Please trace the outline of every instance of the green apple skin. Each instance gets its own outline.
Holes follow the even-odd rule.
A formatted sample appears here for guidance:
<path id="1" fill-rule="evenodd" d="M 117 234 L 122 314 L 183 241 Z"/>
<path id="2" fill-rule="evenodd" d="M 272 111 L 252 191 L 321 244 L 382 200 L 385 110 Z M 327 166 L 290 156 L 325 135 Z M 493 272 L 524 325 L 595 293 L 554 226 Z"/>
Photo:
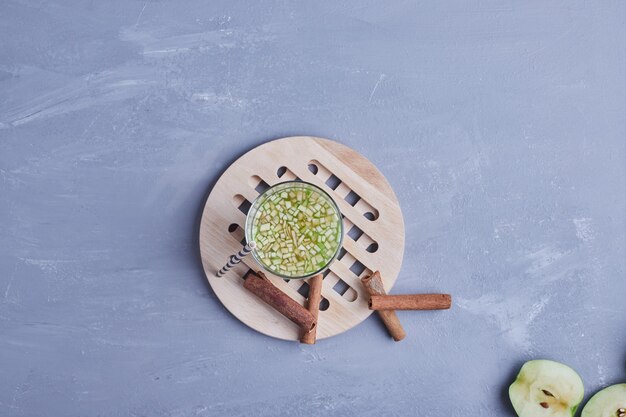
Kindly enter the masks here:
<path id="1" fill-rule="evenodd" d="M 581 378 L 573 369 L 568 366 L 558 362 L 547 360 L 530 360 L 523 365 L 516 379 L 509 388 L 509 397 L 518 417 L 573 417 L 584 396 L 584 386 Z"/>
<path id="2" fill-rule="evenodd" d="M 626 409 L 626 383 L 623 383 L 610 386 L 596 393 L 587 403 L 583 409 L 581 417 L 618 417 L 619 413 L 618 412 L 619 409 Z"/>

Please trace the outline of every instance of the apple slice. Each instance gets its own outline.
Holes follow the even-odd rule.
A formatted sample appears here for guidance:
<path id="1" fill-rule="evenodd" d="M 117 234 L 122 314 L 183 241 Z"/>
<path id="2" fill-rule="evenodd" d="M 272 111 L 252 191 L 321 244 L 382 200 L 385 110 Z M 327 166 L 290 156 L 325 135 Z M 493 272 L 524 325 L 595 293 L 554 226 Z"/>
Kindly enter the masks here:
<path id="1" fill-rule="evenodd" d="M 519 417 L 573 417 L 584 395 L 584 387 L 581 378 L 572 368 L 557 362 L 546 360 L 534 360 L 524 363 L 516 379 L 509 388 L 509 396 L 515 410 Z"/>
<path id="2" fill-rule="evenodd" d="M 626 417 L 626 383 L 623 383 L 610 386 L 596 393 L 587 403 L 583 409 L 581 417 Z"/>

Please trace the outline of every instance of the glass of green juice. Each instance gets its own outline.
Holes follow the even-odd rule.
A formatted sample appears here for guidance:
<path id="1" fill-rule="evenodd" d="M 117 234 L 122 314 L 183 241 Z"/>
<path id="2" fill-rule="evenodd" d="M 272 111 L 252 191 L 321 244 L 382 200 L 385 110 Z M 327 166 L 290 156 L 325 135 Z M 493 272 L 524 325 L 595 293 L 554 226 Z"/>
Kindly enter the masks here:
<path id="1" fill-rule="evenodd" d="M 287 181 L 272 186 L 257 197 L 252 204 L 246 217 L 245 230 L 246 241 L 256 243 L 256 248 L 252 251 L 252 255 L 262 268 L 271 273 L 286 279 L 304 279 L 315 275 L 327 269 L 338 256 L 342 243 L 344 230 L 341 213 L 337 205 L 325 191 L 315 185 L 301 181 Z"/>

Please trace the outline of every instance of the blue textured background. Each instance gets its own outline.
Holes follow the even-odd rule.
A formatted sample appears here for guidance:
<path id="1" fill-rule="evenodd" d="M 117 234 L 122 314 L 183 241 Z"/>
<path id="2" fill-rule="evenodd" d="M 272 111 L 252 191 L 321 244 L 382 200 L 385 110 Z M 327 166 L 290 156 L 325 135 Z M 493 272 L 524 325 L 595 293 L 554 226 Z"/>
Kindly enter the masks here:
<path id="1" fill-rule="evenodd" d="M 590 393 L 606 384 L 626 380 L 626 172 L 626 4 L 622 1 L 568 1 L 392 2 L 370 1 L 331 2 L 135 1 L 1 1 L 0 8 L 0 416 L 511 416 L 505 390 L 522 361 L 543 356 L 563 361 L 580 371 Z M 409 335 L 402 343 L 392 343 L 375 315 L 349 332 L 311 347 L 275 340 L 254 332 L 233 318 L 214 296 L 201 270 L 197 244 L 199 215 L 210 186 L 233 159 L 265 140 L 295 134 L 311 134 L 338 140 L 368 156 L 390 180 L 401 202 L 407 229 L 405 262 L 394 292 L 448 291 L 454 295 L 454 308 L 446 312 L 399 313 Z"/>

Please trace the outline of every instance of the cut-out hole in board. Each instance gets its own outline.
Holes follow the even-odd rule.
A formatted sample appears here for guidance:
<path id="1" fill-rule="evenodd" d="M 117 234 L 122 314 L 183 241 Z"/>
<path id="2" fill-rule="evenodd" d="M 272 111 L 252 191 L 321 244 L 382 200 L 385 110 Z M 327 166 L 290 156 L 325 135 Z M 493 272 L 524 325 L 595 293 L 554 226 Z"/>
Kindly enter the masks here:
<path id="1" fill-rule="evenodd" d="M 297 291 L 301 295 L 306 299 L 308 296 L 310 288 L 310 286 L 308 283 L 304 282 Z"/>
<path id="2" fill-rule="evenodd" d="M 366 267 L 360 261 L 356 260 L 355 261 L 351 267 L 349 268 L 357 277 L 359 276 L 365 271 Z"/>
<path id="3" fill-rule="evenodd" d="M 246 244 L 245 239 L 245 234 L 243 230 L 238 224 L 234 223 L 233 223 L 229 225 L 228 230 L 232 237 L 239 242 L 244 245 Z"/>
<path id="4" fill-rule="evenodd" d="M 340 183 L 341 185 L 341 180 L 336 176 L 333 174 L 331 174 L 331 175 L 325 182 L 327 186 L 333 190 L 336 190 L 339 185 Z"/>
<path id="5" fill-rule="evenodd" d="M 362 236 L 364 232 L 359 228 L 355 225 L 354 225 L 347 233 L 350 238 L 355 241 L 359 241 L 357 240 Z"/>
<path id="6" fill-rule="evenodd" d="M 261 194 L 271 187 L 265 181 L 261 180 L 261 181 L 257 187 L 255 187 L 255 191 L 256 191 L 260 194 Z"/>
<path id="7" fill-rule="evenodd" d="M 251 207 L 251 203 L 247 200 L 245 200 L 238 208 L 243 214 L 247 215 Z"/>
<path id="8" fill-rule="evenodd" d="M 284 166 L 281 166 L 277 171 L 277 176 L 283 181 L 301 181 L 301 179 L 294 174 L 290 169 Z"/>
<path id="9" fill-rule="evenodd" d="M 329 309 L 330 303 L 326 298 L 322 298 L 320 302 L 319 309 L 321 311 L 325 311 Z"/>
<path id="10" fill-rule="evenodd" d="M 344 200 L 349 204 L 354 207 L 361 198 L 360 197 L 360 196 L 353 191 L 351 191 L 345 196 Z"/>
<path id="11" fill-rule="evenodd" d="M 334 286 L 333 285 L 333 290 L 342 296 L 350 287 L 346 282 L 341 279 L 340 278 Z"/>
<path id="12" fill-rule="evenodd" d="M 326 278 L 327 275 L 331 273 L 331 271 L 332 270 L 328 269 L 327 270 L 323 272 L 323 278 Z"/>
<path id="13" fill-rule="evenodd" d="M 339 253 L 337 257 L 338 262 L 339 261 L 346 255 L 347 251 L 345 248 L 341 247 Z M 329 270 L 327 271 L 326 271 L 324 276 L 325 276 L 331 271 Z"/>
<path id="14" fill-rule="evenodd" d="M 319 170 L 317 165 L 312 163 L 311 163 L 309 164 L 308 165 L 308 169 L 313 175 L 317 175 L 317 174 Z"/>
<path id="15" fill-rule="evenodd" d="M 362 198 L 355 203 L 354 208 L 360 212 L 366 219 L 370 221 L 376 221 L 379 217 L 379 211 Z"/>
<path id="16" fill-rule="evenodd" d="M 378 243 L 374 242 L 375 243 L 371 243 L 366 249 L 367 252 L 372 253 L 376 252 L 377 251 L 379 247 Z"/>
<path id="17" fill-rule="evenodd" d="M 237 195 L 234 195 L 232 200 L 235 207 L 239 209 L 246 216 L 251 206 L 251 204 L 246 198 L 239 194 L 235 194 Z"/>
<path id="18" fill-rule="evenodd" d="M 248 181 L 250 186 L 254 187 L 256 191 L 260 194 L 267 190 L 270 186 L 270 185 L 266 183 L 263 179 L 256 175 L 250 177 L 249 181 Z"/>
<path id="19" fill-rule="evenodd" d="M 376 220 L 376 216 L 371 212 L 365 212 L 363 215 L 365 218 L 371 221 L 372 221 Z"/>

